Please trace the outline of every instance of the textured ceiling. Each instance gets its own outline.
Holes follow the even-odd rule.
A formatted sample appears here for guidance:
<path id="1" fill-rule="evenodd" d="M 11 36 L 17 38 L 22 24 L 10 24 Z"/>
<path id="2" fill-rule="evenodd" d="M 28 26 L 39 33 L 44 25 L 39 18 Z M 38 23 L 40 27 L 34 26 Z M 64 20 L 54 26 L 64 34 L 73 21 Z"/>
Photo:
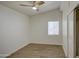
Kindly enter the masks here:
<path id="1" fill-rule="evenodd" d="M 1 4 L 5 6 L 13 9 L 27 15 L 31 15 L 29 16 L 33 15 L 45 12 L 55 9 L 60 7 L 60 2 L 58 1 L 45 1 L 45 4 L 41 5 L 38 12 L 32 9 L 32 7 L 26 7 L 28 6 L 23 7 L 25 6 L 20 6 L 20 4 L 31 4 L 31 2 L 27 1 L 0 1 L 0 5 Z"/>

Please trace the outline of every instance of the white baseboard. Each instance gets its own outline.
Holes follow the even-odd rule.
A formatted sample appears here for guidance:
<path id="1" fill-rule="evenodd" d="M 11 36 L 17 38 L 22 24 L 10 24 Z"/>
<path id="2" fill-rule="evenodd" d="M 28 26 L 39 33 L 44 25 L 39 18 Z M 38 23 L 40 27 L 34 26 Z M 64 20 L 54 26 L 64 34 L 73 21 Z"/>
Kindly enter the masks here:
<path id="1" fill-rule="evenodd" d="M 65 56 L 65 58 L 68 58 L 64 47 L 62 46 Z"/>
<path id="2" fill-rule="evenodd" d="M 0 54 L 0 58 L 4 58 L 9 55 L 7 54 Z"/>
<path id="3" fill-rule="evenodd" d="M 42 44 L 54 45 L 61 45 L 62 47 L 62 44 L 61 44 L 49 43 L 37 42 L 32 42 L 30 43 Z"/>
<path id="4" fill-rule="evenodd" d="M 26 46 L 31 43 L 27 43 L 29 44 L 25 44 L 21 46 L 15 50 L 10 53 L 6 54 L 0 54 L 0 58 L 4 58 L 11 55 L 13 53 L 17 51 L 25 46 Z"/>

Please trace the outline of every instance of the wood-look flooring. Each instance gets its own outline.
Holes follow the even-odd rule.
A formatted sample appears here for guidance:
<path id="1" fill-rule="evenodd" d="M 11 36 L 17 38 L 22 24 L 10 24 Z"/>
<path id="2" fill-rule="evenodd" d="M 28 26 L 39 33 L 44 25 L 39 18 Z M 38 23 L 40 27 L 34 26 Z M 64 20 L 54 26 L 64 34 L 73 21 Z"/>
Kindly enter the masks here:
<path id="1" fill-rule="evenodd" d="M 40 44 L 36 44 L 32 43 L 28 45 L 17 51 L 11 55 L 6 58 L 64 58 L 65 56 L 61 45 L 54 45 Z"/>

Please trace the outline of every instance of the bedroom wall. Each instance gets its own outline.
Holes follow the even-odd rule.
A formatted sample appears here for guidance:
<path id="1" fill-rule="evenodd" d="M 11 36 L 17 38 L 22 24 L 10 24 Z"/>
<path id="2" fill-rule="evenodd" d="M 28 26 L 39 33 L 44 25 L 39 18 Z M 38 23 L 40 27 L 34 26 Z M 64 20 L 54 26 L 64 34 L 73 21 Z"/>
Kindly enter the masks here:
<path id="1" fill-rule="evenodd" d="M 62 24 L 61 20 L 62 22 L 61 15 L 61 11 L 60 13 L 59 9 L 55 9 L 55 10 L 50 11 L 40 14 L 35 15 L 30 17 L 31 31 L 31 42 L 34 43 L 47 44 L 61 45 L 62 45 Z M 59 21 L 59 35 L 48 35 L 48 21 Z"/>
<path id="2" fill-rule="evenodd" d="M 20 13 L 9 8 L 5 7 L 1 5 L 0 6 L 0 57 L 4 57 L 9 55 L 17 50 L 22 47 L 28 44 L 29 44 L 29 17 L 26 15 L 24 15 Z"/>

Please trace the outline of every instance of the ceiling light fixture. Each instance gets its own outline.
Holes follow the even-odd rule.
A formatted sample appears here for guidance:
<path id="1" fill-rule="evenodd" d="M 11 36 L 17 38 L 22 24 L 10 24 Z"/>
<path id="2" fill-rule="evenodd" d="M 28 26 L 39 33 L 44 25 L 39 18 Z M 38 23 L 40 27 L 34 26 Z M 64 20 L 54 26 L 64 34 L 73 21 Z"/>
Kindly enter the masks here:
<path id="1" fill-rule="evenodd" d="M 33 10 L 38 11 L 39 11 L 39 7 L 45 3 L 44 1 L 32 1 L 32 5 L 22 4 L 19 5 L 21 6 L 25 6 L 32 7 Z"/>
<path id="2" fill-rule="evenodd" d="M 37 8 L 36 7 L 32 7 L 33 10 L 37 10 Z"/>
<path id="3" fill-rule="evenodd" d="M 39 7 L 39 4 L 36 4 L 36 5 L 32 7 L 32 9 L 38 11 Z"/>

